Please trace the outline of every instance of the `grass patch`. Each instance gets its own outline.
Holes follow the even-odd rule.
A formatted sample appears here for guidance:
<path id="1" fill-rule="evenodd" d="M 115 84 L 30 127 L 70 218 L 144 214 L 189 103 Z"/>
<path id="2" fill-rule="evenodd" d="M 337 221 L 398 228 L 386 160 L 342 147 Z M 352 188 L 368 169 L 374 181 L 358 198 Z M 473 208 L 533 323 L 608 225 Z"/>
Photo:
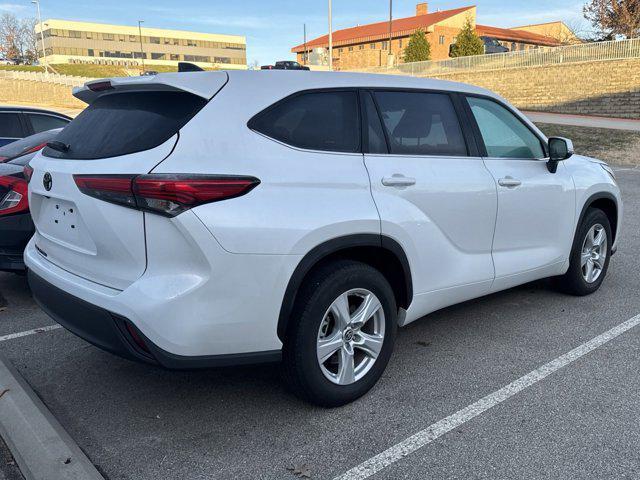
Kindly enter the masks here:
<path id="1" fill-rule="evenodd" d="M 36 72 L 44 72 L 44 68 L 40 66 L 32 65 L 0 65 L 0 70 L 7 71 L 15 71 Z"/>
<path id="2" fill-rule="evenodd" d="M 636 166 L 640 165 L 640 132 L 560 125 L 538 123 L 537 126 L 548 136 L 559 136 L 568 138 L 572 140 L 577 154 L 594 157 L 616 165 L 631 165 Z"/>
<path id="3" fill-rule="evenodd" d="M 100 78 L 109 77 L 119 77 L 126 76 L 125 70 L 121 67 L 117 66 L 105 65 L 81 64 L 56 64 L 51 66 L 59 73 L 63 75 L 77 76 L 80 77 Z"/>

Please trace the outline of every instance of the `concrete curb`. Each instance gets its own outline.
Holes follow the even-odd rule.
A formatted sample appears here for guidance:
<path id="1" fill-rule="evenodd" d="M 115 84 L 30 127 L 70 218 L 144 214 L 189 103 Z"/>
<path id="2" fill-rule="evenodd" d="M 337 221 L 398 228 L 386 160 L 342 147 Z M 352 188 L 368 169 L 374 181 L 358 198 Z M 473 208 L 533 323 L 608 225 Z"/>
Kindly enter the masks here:
<path id="1" fill-rule="evenodd" d="M 18 372 L 4 356 L 0 355 L 0 434 L 9 448 L 26 480 L 104 480 L 91 462 L 59 423 Z"/>

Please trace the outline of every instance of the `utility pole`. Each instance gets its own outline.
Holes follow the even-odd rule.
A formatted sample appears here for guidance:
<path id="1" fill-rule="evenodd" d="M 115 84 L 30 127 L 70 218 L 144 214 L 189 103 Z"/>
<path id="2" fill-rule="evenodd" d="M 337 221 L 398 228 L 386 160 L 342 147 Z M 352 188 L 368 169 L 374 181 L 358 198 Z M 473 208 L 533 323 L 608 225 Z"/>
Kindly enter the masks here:
<path id="1" fill-rule="evenodd" d="M 308 58 L 307 57 L 307 41 L 306 28 L 306 24 L 307 23 L 303 24 L 304 38 L 304 46 L 303 61 L 303 65 L 305 65 L 306 66 Z"/>
<path id="2" fill-rule="evenodd" d="M 389 0 L 389 39 L 388 52 L 389 58 L 392 54 L 392 44 L 391 46 L 392 40 L 392 1 L 394 0 Z"/>
<path id="3" fill-rule="evenodd" d="M 38 20 L 40 28 L 41 45 L 43 58 L 43 62 L 45 69 L 47 75 L 49 70 L 46 57 L 46 53 L 44 41 L 44 33 L 39 0 L 32 0 L 31 3 L 36 5 L 37 9 Z"/>
<path id="4" fill-rule="evenodd" d="M 145 57 L 145 52 L 144 54 L 142 35 L 141 24 L 144 23 L 144 20 L 138 20 L 139 33 L 140 49 L 142 65 L 142 73 L 146 72 L 145 71 L 145 61 L 144 63 Z"/>
<path id="5" fill-rule="evenodd" d="M 332 0 L 328 0 L 328 9 L 329 31 L 329 45 L 328 49 L 329 53 L 329 70 L 331 71 L 333 70 L 332 51 L 333 47 L 332 32 Z"/>

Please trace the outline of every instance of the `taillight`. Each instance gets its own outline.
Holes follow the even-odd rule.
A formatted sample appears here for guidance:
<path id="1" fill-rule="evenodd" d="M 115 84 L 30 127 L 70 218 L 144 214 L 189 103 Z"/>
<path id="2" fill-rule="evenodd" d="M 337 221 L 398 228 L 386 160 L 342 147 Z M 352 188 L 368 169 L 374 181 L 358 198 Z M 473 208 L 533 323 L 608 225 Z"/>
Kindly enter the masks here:
<path id="1" fill-rule="evenodd" d="M 4 216 L 26 212 L 29 210 L 28 199 L 28 184 L 24 179 L 6 176 L 4 177 L 0 177 L 0 187 L 3 187 L 2 190 L 8 190 L 4 197 L 0 198 L 0 216 Z"/>
<path id="2" fill-rule="evenodd" d="M 98 82 L 90 83 L 86 85 L 89 90 L 96 92 L 110 90 L 114 89 L 110 81 L 102 81 Z"/>
<path id="3" fill-rule="evenodd" d="M 6 162 L 9 158 L 9 157 L 4 156 L 0 156 L 0 163 L 2 163 Z"/>
<path id="4" fill-rule="evenodd" d="M 246 194 L 260 183 L 256 177 L 238 176 L 180 175 L 172 174 L 152 174 L 139 176 L 125 175 L 74 175 L 74 179 L 79 189 L 86 194 L 105 201 L 129 207 L 173 217 L 191 208 L 204 204 L 232 198 Z"/>
<path id="5" fill-rule="evenodd" d="M 32 177 L 34 169 L 28 164 L 24 166 L 23 171 L 23 176 L 25 177 L 25 181 L 28 183 L 29 183 Z"/>
<path id="6" fill-rule="evenodd" d="M 46 147 L 48 142 L 44 142 L 44 143 L 37 145 L 22 152 L 21 155 L 23 155 L 36 152 L 41 150 L 45 147 Z"/>

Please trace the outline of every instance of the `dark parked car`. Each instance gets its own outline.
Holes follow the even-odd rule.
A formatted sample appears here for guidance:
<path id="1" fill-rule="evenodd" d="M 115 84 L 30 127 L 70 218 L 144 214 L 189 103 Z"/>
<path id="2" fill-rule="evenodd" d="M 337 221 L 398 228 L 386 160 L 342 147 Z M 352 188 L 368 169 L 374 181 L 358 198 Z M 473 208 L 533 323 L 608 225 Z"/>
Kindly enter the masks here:
<path id="1" fill-rule="evenodd" d="M 25 270 L 23 259 L 23 252 L 34 231 L 34 225 L 30 215 L 27 192 L 28 183 L 24 171 L 28 163 L 47 142 L 54 139 L 61 129 L 57 129 L 40 133 L 1 148 L 0 155 L 11 154 L 7 150 L 15 146 L 14 150 L 20 150 L 17 155 L 0 164 L 0 271 L 21 272 Z"/>
<path id="2" fill-rule="evenodd" d="M 53 129 L 62 128 L 71 121 L 70 117 L 59 113 L 42 109 L 17 107 L 0 107 L 0 147 L 31 135 Z"/>
<path id="3" fill-rule="evenodd" d="M 310 70 L 310 68 L 302 65 L 298 62 L 294 61 L 277 61 L 274 66 L 271 65 L 263 66 L 260 69 L 267 70 Z"/>
<path id="4" fill-rule="evenodd" d="M 492 37 L 483 36 L 480 37 L 484 44 L 485 48 L 485 54 L 505 53 L 510 51 L 508 48 L 500 44 L 500 43 L 497 39 Z"/>

